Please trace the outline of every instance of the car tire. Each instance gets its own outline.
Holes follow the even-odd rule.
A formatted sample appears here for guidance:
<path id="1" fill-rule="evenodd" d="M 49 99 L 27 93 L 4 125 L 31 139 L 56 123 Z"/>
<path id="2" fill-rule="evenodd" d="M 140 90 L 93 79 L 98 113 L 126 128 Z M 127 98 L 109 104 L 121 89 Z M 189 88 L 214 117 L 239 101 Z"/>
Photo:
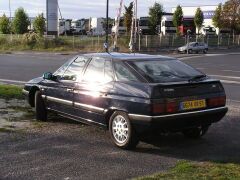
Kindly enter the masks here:
<path id="1" fill-rule="evenodd" d="M 203 52 L 205 54 L 207 54 L 208 50 L 206 49 L 204 49 Z"/>
<path id="2" fill-rule="evenodd" d="M 36 91 L 35 96 L 35 110 L 36 120 L 43 121 L 47 121 L 47 110 L 43 99 L 41 95 L 40 91 Z"/>
<path id="3" fill-rule="evenodd" d="M 189 49 L 188 52 L 190 54 L 194 53 L 193 52 L 192 49 Z"/>
<path id="4" fill-rule="evenodd" d="M 205 135 L 207 132 L 209 128 L 209 126 L 204 126 L 206 127 L 201 127 L 188 129 L 183 131 L 184 136 L 188 138 L 194 139 L 198 139 Z"/>
<path id="5" fill-rule="evenodd" d="M 137 134 L 132 125 L 129 119 L 127 114 L 123 112 L 119 111 L 115 111 L 110 118 L 109 123 L 109 130 L 111 138 L 114 144 L 118 147 L 122 149 L 128 150 L 135 149 L 138 143 L 139 143 L 139 139 L 137 136 Z"/>

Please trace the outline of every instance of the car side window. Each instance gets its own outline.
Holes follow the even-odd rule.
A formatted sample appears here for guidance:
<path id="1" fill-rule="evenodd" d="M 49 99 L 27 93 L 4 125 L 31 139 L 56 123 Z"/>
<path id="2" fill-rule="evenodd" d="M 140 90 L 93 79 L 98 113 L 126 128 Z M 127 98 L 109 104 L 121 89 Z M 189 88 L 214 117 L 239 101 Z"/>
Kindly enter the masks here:
<path id="1" fill-rule="evenodd" d="M 114 75 L 112 67 L 112 62 L 110 60 L 106 60 L 105 62 L 104 75 L 105 82 L 110 82 L 114 80 Z"/>
<path id="2" fill-rule="evenodd" d="M 83 79 L 83 81 L 88 82 L 104 82 L 104 71 L 105 59 L 97 57 L 94 57 L 89 64 L 85 72 Z"/>
<path id="3" fill-rule="evenodd" d="M 69 60 L 57 70 L 54 74 L 56 76 L 62 77 L 65 72 L 70 64 L 72 63 L 73 59 Z M 76 59 L 76 57 L 73 58 Z"/>
<path id="4" fill-rule="evenodd" d="M 65 72 L 61 79 L 62 80 L 73 81 L 77 81 L 79 78 L 82 72 L 85 65 L 88 60 L 86 57 L 79 56 L 77 59 L 75 59 Z"/>
<path id="5" fill-rule="evenodd" d="M 115 64 L 114 65 L 117 78 L 118 81 L 138 81 L 137 77 L 121 62 L 115 62 Z"/>

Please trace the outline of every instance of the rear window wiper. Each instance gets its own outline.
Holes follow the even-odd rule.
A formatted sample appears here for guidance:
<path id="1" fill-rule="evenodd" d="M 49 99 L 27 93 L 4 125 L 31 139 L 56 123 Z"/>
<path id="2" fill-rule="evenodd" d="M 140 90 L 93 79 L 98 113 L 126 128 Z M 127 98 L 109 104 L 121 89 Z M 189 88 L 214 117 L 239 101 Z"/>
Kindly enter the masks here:
<path id="1" fill-rule="evenodd" d="M 188 80 L 189 82 L 200 81 L 206 78 L 208 76 L 204 75 L 199 75 L 195 76 Z"/>

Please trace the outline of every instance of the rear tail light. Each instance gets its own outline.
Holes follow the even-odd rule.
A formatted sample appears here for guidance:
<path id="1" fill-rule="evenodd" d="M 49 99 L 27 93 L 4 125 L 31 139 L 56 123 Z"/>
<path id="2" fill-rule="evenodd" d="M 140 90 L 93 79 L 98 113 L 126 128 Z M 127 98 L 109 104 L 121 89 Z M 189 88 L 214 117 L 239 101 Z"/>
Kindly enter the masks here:
<path id="1" fill-rule="evenodd" d="M 172 113 L 174 113 L 178 111 L 179 107 L 178 108 L 178 103 L 174 102 L 169 102 L 165 104 L 153 104 L 152 107 L 152 112 L 155 114 Z"/>
<path id="2" fill-rule="evenodd" d="M 178 106 L 176 102 L 169 102 L 171 103 L 167 103 L 166 106 L 166 112 L 169 113 L 174 113 L 178 111 Z"/>
<path id="3" fill-rule="evenodd" d="M 212 98 L 208 100 L 208 104 L 210 107 L 214 107 L 225 106 L 226 104 L 226 96 L 221 96 L 223 97 L 218 97 Z"/>
<path id="4" fill-rule="evenodd" d="M 152 110 L 154 114 L 158 114 L 159 113 L 160 114 L 165 112 L 165 108 L 164 104 L 153 104 L 152 109 Z"/>

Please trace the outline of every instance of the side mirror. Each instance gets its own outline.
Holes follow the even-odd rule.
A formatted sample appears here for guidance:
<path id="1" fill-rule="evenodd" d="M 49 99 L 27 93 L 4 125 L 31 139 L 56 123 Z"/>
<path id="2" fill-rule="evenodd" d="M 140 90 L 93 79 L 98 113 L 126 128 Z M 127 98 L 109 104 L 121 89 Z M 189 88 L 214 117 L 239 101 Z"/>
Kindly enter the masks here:
<path id="1" fill-rule="evenodd" d="M 54 76 L 51 72 L 47 72 L 43 74 L 43 79 L 48 80 L 53 80 L 54 78 L 53 79 Z"/>

